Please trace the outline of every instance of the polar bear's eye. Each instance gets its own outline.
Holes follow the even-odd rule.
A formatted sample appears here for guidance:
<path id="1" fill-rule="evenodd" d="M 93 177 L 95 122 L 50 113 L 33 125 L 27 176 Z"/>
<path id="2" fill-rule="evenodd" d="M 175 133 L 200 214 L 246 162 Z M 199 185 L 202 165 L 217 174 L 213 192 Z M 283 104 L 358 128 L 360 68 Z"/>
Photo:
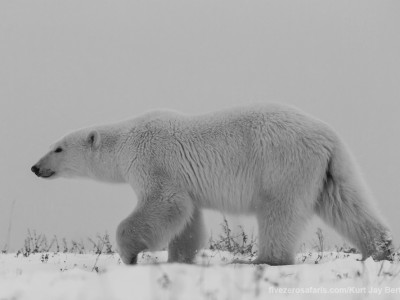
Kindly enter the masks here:
<path id="1" fill-rule="evenodd" d="M 57 153 L 59 153 L 63 151 L 64 150 L 60 147 L 56 148 L 54 152 Z"/>

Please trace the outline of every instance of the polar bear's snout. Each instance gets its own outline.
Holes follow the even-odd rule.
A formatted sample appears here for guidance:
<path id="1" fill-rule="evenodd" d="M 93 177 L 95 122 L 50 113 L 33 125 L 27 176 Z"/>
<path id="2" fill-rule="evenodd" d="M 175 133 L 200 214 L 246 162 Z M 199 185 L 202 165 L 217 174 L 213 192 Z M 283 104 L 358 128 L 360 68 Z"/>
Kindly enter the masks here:
<path id="1" fill-rule="evenodd" d="M 56 173 L 52 170 L 47 168 L 42 168 L 41 169 L 40 164 L 35 164 L 37 165 L 32 166 L 31 171 L 37 175 L 38 177 L 47 178 L 48 178 L 54 175 Z"/>
<path id="2" fill-rule="evenodd" d="M 31 171 L 37 175 L 38 177 L 39 175 L 40 169 L 37 165 L 33 165 L 35 166 L 32 166 Z"/>

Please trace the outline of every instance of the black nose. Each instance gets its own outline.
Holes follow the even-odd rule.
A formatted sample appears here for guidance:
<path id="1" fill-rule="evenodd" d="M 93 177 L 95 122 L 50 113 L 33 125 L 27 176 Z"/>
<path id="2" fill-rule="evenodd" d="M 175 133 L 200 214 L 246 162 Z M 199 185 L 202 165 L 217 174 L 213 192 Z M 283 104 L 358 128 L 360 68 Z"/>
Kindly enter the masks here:
<path id="1" fill-rule="evenodd" d="M 37 175 L 40 170 L 35 164 L 31 169 L 31 171 Z"/>

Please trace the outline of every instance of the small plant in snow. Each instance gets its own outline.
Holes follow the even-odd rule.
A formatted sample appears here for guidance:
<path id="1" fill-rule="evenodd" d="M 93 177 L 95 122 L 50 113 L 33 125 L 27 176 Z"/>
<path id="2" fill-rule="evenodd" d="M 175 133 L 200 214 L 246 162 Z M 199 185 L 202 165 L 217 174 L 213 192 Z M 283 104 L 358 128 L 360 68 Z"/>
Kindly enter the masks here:
<path id="1" fill-rule="evenodd" d="M 48 252 L 50 247 L 48 245 L 46 236 L 42 234 L 37 234 L 35 230 L 34 229 L 33 234 L 32 234 L 30 230 L 28 230 L 28 236 L 25 238 L 24 243 L 24 247 L 17 252 L 17 257 L 20 253 L 21 254 L 26 257 L 27 257 L 31 254 L 39 253 Z"/>
<path id="2" fill-rule="evenodd" d="M 67 242 L 66 238 L 62 238 L 60 243 L 58 237 L 54 236 L 49 243 L 47 237 L 43 234 L 39 234 L 34 230 L 27 230 L 27 236 L 24 240 L 24 246 L 17 251 L 17 256 L 22 255 L 28 258 L 31 254 L 52 252 L 57 253 L 70 253 L 83 254 L 88 253 L 85 245 L 83 241 L 78 242 L 72 239 L 70 243 Z M 93 252 L 96 254 L 114 254 L 115 252 L 111 243 L 107 232 L 102 235 L 98 234 L 95 240 L 88 238 L 88 241 L 92 244 L 93 248 Z"/>
<path id="3" fill-rule="evenodd" d="M 221 226 L 223 230 L 223 233 L 219 235 L 219 239 L 215 241 L 211 235 L 209 242 L 209 250 L 215 250 L 228 251 L 235 254 L 248 255 L 251 257 L 255 256 L 256 252 L 255 247 L 256 241 L 253 235 L 249 238 L 242 226 L 239 226 L 240 230 L 239 234 L 232 234 L 232 231 L 229 226 L 228 222 L 225 217 Z"/>
<path id="4" fill-rule="evenodd" d="M 71 247 L 70 252 L 81 254 L 84 254 L 85 252 L 85 247 L 82 241 L 81 242 L 77 242 L 74 240 L 72 240 L 71 243 L 72 246 Z"/>
<path id="5" fill-rule="evenodd" d="M 318 252 L 318 256 L 316 260 L 315 259 L 315 264 L 318 264 L 322 258 L 323 257 L 324 245 L 324 238 L 323 233 L 321 228 L 317 228 L 316 234 L 317 236 L 317 245 L 316 247 Z"/>
<path id="6" fill-rule="evenodd" d="M 94 239 L 88 238 L 88 239 L 91 244 L 92 244 L 94 253 L 97 254 L 113 254 L 116 252 L 112 249 L 112 245 L 110 241 L 108 233 L 106 232 L 103 236 L 99 235 L 97 235 L 97 241 L 92 240 Z"/>

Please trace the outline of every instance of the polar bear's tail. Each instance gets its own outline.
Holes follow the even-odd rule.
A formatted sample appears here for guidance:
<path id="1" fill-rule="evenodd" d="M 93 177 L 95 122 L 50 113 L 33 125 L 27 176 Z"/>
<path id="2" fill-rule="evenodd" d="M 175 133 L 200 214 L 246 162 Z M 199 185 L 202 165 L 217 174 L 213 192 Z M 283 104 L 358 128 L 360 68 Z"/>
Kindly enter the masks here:
<path id="1" fill-rule="evenodd" d="M 355 163 L 350 153 L 342 142 L 339 141 L 332 153 L 326 173 L 322 192 L 316 204 L 315 209 L 316 213 L 327 223 L 361 250 L 364 260 L 371 255 L 375 260 L 390 259 L 393 249 L 390 231 L 377 212 L 373 200 Z"/>

